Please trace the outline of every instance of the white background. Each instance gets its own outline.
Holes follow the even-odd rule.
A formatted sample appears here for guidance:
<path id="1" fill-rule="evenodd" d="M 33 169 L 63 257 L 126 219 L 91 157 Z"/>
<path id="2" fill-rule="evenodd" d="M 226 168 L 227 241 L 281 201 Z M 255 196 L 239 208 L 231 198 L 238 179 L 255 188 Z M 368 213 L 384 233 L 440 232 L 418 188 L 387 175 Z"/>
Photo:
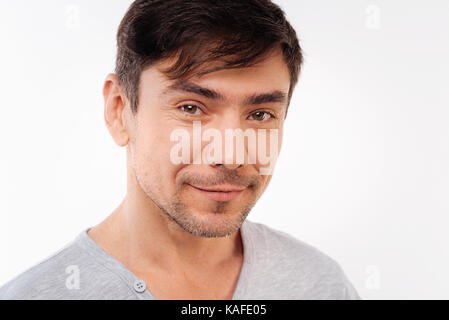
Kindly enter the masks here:
<path id="1" fill-rule="evenodd" d="M 277 0 L 296 30 L 305 54 L 305 64 L 290 107 L 282 149 L 271 185 L 250 214 L 249 219 L 285 231 L 318 248 L 338 261 L 364 299 L 449 299 L 449 236 L 447 231 L 449 220 L 449 1 L 380 1 L 323 1 Z M 1 1 L 0 6 L 0 58 L 1 117 L 0 134 L 2 145 L 0 161 L 0 285 L 49 255 L 74 238 L 82 229 L 100 222 L 119 204 L 125 193 L 125 150 L 114 144 L 104 125 L 102 87 L 106 74 L 113 71 L 116 48 L 115 36 L 119 23 L 131 1 L 32 1 Z"/>

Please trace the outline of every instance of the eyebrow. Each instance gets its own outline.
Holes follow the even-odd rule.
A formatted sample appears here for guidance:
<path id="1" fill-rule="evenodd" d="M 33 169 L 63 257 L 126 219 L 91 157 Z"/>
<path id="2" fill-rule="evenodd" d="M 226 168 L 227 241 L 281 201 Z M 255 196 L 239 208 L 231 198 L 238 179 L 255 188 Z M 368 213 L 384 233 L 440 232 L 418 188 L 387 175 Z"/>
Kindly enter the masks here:
<path id="1" fill-rule="evenodd" d="M 185 92 L 194 93 L 202 96 L 209 99 L 220 101 L 225 101 L 226 99 L 224 95 L 212 89 L 202 87 L 192 82 L 186 81 L 178 81 L 173 84 L 169 86 L 162 92 L 161 97 L 170 93 L 178 91 Z M 257 93 L 249 95 L 245 97 L 243 103 L 246 105 L 258 105 L 266 103 L 286 103 L 287 98 L 287 94 L 280 90 L 275 90 L 268 93 Z"/>

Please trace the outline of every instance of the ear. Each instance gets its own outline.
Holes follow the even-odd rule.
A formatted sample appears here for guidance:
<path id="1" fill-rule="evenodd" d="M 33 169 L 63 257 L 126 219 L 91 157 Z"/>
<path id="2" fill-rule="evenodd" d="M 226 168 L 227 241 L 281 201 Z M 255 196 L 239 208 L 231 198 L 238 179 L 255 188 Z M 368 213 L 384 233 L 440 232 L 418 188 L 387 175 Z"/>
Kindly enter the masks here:
<path id="1" fill-rule="evenodd" d="M 125 112 L 127 112 L 126 107 L 126 97 L 122 91 L 117 75 L 111 73 L 107 75 L 103 88 L 103 93 L 105 105 L 104 106 L 104 117 L 106 125 L 114 141 L 120 146 L 126 146 L 129 141 L 129 134 L 127 130 L 127 126 Z"/>

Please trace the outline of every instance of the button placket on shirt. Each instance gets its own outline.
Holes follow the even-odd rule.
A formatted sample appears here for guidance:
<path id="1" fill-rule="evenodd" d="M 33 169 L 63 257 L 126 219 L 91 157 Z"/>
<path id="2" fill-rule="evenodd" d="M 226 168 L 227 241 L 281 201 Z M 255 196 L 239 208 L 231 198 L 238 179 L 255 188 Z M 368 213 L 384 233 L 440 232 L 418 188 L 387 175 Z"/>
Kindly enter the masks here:
<path id="1" fill-rule="evenodd" d="M 133 285 L 135 291 L 139 293 L 143 293 L 146 289 L 146 283 L 142 280 L 138 279 L 140 280 L 135 280 L 134 284 Z"/>

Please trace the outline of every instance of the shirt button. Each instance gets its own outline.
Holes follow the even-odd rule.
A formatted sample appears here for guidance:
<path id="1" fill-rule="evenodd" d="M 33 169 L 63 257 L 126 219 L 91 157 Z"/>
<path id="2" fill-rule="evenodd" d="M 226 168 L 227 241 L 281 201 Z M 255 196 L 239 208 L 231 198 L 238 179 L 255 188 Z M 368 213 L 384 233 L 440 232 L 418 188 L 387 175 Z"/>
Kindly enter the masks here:
<path id="1" fill-rule="evenodd" d="M 134 283 L 134 290 L 139 293 L 141 293 L 145 291 L 146 289 L 146 285 L 144 281 L 142 280 L 136 280 Z"/>

